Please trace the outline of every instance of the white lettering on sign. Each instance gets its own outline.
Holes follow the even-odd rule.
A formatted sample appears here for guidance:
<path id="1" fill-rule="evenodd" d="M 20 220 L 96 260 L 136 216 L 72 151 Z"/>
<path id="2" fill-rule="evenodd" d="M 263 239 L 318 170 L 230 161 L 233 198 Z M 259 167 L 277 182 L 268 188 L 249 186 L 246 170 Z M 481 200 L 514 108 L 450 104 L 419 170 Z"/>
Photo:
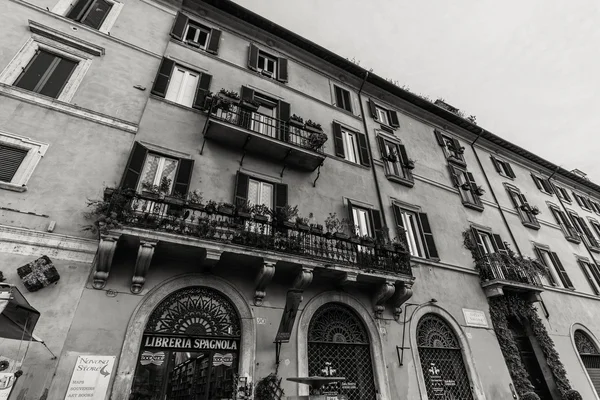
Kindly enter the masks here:
<path id="1" fill-rule="evenodd" d="M 260 325 L 265 325 L 266 323 L 266 318 L 261 317 L 257 317 L 257 324 Z"/>
<path id="2" fill-rule="evenodd" d="M 161 336 L 145 336 L 144 346 L 148 347 L 161 348 L 186 349 L 195 349 L 204 350 L 208 349 L 215 350 L 238 350 L 237 341 L 229 339 L 210 339 L 188 338 L 160 337 Z"/>
<path id="3" fill-rule="evenodd" d="M 105 398 L 113 368 L 115 356 L 78 356 L 65 398 L 70 399 L 84 397 L 91 400 L 104 400 Z"/>
<path id="4" fill-rule="evenodd" d="M 465 320 L 467 326 L 480 327 L 487 328 L 489 327 L 486 316 L 484 312 L 480 310 L 475 310 L 462 308 L 462 309 Z"/>

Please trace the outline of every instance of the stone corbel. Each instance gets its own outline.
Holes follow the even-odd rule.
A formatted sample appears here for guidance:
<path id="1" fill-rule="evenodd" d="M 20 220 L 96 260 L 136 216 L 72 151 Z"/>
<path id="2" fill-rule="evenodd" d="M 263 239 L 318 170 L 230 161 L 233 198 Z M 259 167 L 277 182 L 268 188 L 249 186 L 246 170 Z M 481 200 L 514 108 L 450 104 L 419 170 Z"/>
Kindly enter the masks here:
<path id="1" fill-rule="evenodd" d="M 340 285 L 343 286 L 353 283 L 357 282 L 358 273 L 356 272 L 345 272 L 339 282 Z"/>
<path id="2" fill-rule="evenodd" d="M 293 289 L 304 290 L 309 286 L 312 281 L 313 277 L 313 268 L 303 267 L 296 277 L 292 286 Z"/>
<path id="3" fill-rule="evenodd" d="M 101 235 L 100 242 L 98 248 L 95 270 L 93 276 L 93 281 L 92 286 L 96 289 L 101 289 L 105 287 L 110 271 L 119 236 L 120 235 Z"/>
<path id="4" fill-rule="evenodd" d="M 402 305 L 412 297 L 412 283 L 402 283 L 398 282 L 396 285 L 396 289 L 394 295 L 391 299 L 391 303 L 393 307 L 394 320 L 398 321 L 402 312 Z"/>
<path id="5" fill-rule="evenodd" d="M 270 283 L 274 275 L 275 271 L 275 262 L 264 262 L 258 274 L 255 282 L 256 284 L 254 303 L 256 306 L 260 306 L 263 304 L 263 300 L 266 295 L 266 288 Z"/>
<path id="6" fill-rule="evenodd" d="M 385 303 L 393 296 L 395 291 L 395 287 L 394 283 L 390 281 L 387 281 L 379 285 L 373 297 L 374 310 L 375 314 L 375 318 L 381 318 L 385 309 Z"/>
<path id="7" fill-rule="evenodd" d="M 147 273 L 152 259 L 157 242 L 155 241 L 145 240 L 141 239 L 139 248 L 130 290 L 133 294 L 138 294 L 142 291 L 146 278 Z"/>

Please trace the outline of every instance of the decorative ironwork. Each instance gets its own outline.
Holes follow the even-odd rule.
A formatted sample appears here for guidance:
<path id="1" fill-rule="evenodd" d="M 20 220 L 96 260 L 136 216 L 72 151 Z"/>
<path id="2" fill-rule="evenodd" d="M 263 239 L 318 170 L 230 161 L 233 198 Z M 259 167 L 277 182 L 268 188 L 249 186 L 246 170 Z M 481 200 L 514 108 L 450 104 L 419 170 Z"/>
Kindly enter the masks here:
<path id="1" fill-rule="evenodd" d="M 309 376 L 341 376 L 347 378 L 343 385 L 347 385 L 348 389 L 341 388 L 340 393 L 346 395 L 349 400 L 375 400 L 376 396 L 368 335 L 365 327 L 356 314 L 348 308 L 340 304 L 330 303 L 321 307 L 314 315 L 309 325 L 308 348 Z M 329 386 L 333 389 L 339 389 L 340 385 L 336 383 Z"/>
<path id="2" fill-rule="evenodd" d="M 225 336 L 238 337 L 242 334 L 238 313 L 228 299 L 218 292 L 212 289 L 204 287 L 190 287 L 174 292 L 159 304 L 151 315 L 145 329 L 145 333 L 160 333 L 183 334 L 193 336 Z"/>
<path id="3" fill-rule="evenodd" d="M 464 363 L 460 346 L 455 334 L 446 322 L 436 315 L 428 314 L 420 319 L 417 329 L 417 345 L 426 386 L 427 393 L 430 398 L 449 400 L 472 400 L 473 398 L 469 381 Z"/>
<path id="4" fill-rule="evenodd" d="M 576 330 L 574 334 L 574 339 L 576 347 L 580 355 L 583 354 L 594 354 L 598 355 L 600 352 L 595 344 L 592 340 L 587 334 L 580 330 Z"/>
<path id="5" fill-rule="evenodd" d="M 477 261 L 477 265 L 480 271 L 480 276 L 482 281 L 498 279 L 538 286 L 542 286 L 542 283 L 539 274 L 528 271 L 517 264 L 509 255 L 498 253 L 491 253 L 479 258 Z"/>

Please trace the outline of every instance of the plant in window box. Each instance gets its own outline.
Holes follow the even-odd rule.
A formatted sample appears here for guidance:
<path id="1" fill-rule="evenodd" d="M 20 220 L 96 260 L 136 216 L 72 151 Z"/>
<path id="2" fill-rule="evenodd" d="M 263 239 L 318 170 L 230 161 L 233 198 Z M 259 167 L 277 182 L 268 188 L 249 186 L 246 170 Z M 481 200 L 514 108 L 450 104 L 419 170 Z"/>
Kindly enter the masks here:
<path id="1" fill-rule="evenodd" d="M 309 219 L 310 218 L 297 216 L 296 219 L 296 224 L 297 228 L 301 231 L 308 232 L 310 229 L 309 223 Z M 312 217 L 312 212 L 311 215 Z"/>
<path id="2" fill-rule="evenodd" d="M 531 208 L 531 212 L 532 214 L 537 216 L 538 215 L 541 213 L 540 209 L 536 206 L 535 206 Z"/>
<path id="3" fill-rule="evenodd" d="M 221 213 L 224 214 L 229 215 L 233 215 L 235 208 L 233 204 L 229 203 L 226 203 L 222 202 L 224 203 L 219 203 L 217 210 Z"/>
<path id="4" fill-rule="evenodd" d="M 223 88 L 219 91 L 219 96 L 226 99 L 230 100 L 231 103 L 236 103 L 240 100 L 240 96 L 239 93 L 231 90 L 227 90 Z"/>
<path id="5" fill-rule="evenodd" d="M 321 132 L 311 132 L 307 140 L 309 148 L 316 150 L 320 149 L 328 139 L 327 135 L 325 133 Z"/>
<path id="6" fill-rule="evenodd" d="M 305 123 L 305 129 L 310 132 L 320 133 L 324 131 L 323 130 L 321 124 L 315 122 L 309 119 Z"/>
<path id="7" fill-rule="evenodd" d="M 460 186 L 461 188 L 461 189 L 466 191 L 471 190 L 471 185 L 468 183 L 464 183 Z"/>
<path id="8" fill-rule="evenodd" d="M 404 165 L 405 168 L 409 170 L 411 170 L 415 169 L 415 167 L 416 161 L 412 159 L 408 159 Z"/>
<path id="9" fill-rule="evenodd" d="M 240 202 L 236 208 L 236 215 L 241 218 L 248 219 L 252 218 L 251 217 L 252 207 L 247 201 L 245 202 Z"/>
<path id="10" fill-rule="evenodd" d="M 368 235 L 365 235 L 361 237 L 361 244 L 367 247 L 371 247 L 371 248 L 375 247 L 375 238 L 372 237 Z"/>
<path id="11" fill-rule="evenodd" d="M 310 230 L 312 233 L 320 235 L 323 234 L 323 225 L 321 224 L 310 224 Z"/>
<path id="12" fill-rule="evenodd" d="M 205 208 L 206 213 L 209 214 L 216 212 L 218 204 L 213 200 L 209 200 L 206 205 Z"/>
<path id="13" fill-rule="evenodd" d="M 252 208 L 253 219 L 258 222 L 264 223 L 268 222 L 268 215 L 272 214 L 271 213 L 271 210 L 266 206 L 262 204 L 258 204 L 260 205 L 254 205 Z"/>
<path id="14" fill-rule="evenodd" d="M 148 182 L 143 182 L 142 185 L 142 197 L 148 199 L 158 199 L 159 197 L 160 190 L 159 186 Z"/>
<path id="15" fill-rule="evenodd" d="M 329 216 L 325 219 L 326 235 L 327 237 L 331 237 L 337 233 L 341 233 L 343 229 L 342 221 L 338 218 L 337 213 L 329 213 Z M 348 238 L 347 234 L 345 238 Z"/>
<path id="16" fill-rule="evenodd" d="M 295 226 L 294 222 L 291 221 L 298 216 L 298 206 L 294 206 L 286 205 L 286 206 L 278 208 L 275 212 L 273 216 L 277 223 L 281 226 L 288 228 L 294 228 Z"/>
<path id="17" fill-rule="evenodd" d="M 203 204 L 202 203 L 202 193 L 196 190 L 194 190 L 188 194 L 188 207 L 194 210 L 203 210 L 204 208 Z"/>
<path id="18" fill-rule="evenodd" d="M 394 163 L 398 161 L 398 157 L 396 153 L 394 152 L 392 153 L 383 155 L 382 158 L 383 161 Z"/>
<path id="19" fill-rule="evenodd" d="M 290 118 L 288 122 L 290 126 L 293 126 L 299 128 L 303 128 L 304 126 L 304 122 L 303 118 L 295 114 L 293 114 Z"/>
<path id="20" fill-rule="evenodd" d="M 360 236 L 358 234 L 358 226 L 354 225 L 354 228 L 351 233 L 349 237 L 349 241 L 354 244 L 360 244 L 361 240 Z"/>
<path id="21" fill-rule="evenodd" d="M 530 208 L 529 204 L 524 204 L 519 207 L 522 211 L 529 212 L 531 211 L 531 206 Z"/>
<path id="22" fill-rule="evenodd" d="M 165 196 L 165 200 L 168 204 L 177 206 L 181 206 L 185 205 L 186 201 L 186 196 L 178 192 L 173 193 L 175 194 Z"/>
<path id="23" fill-rule="evenodd" d="M 477 186 L 474 192 L 477 196 L 483 196 L 485 193 L 485 191 L 482 186 Z"/>

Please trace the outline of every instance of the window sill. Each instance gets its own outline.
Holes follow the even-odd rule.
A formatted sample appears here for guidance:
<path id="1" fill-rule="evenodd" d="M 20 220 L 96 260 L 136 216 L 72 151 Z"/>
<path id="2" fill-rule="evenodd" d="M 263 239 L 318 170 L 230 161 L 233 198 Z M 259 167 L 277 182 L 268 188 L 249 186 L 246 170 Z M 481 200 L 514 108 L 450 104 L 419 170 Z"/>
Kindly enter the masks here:
<path id="1" fill-rule="evenodd" d="M 597 253 L 600 253 L 600 248 L 596 247 L 590 246 L 590 251 Z"/>
<path id="2" fill-rule="evenodd" d="M 453 156 L 448 156 L 447 159 L 447 161 L 459 166 L 466 167 L 467 165 L 465 161 L 457 158 Z"/>
<path id="3" fill-rule="evenodd" d="M 551 193 L 549 193 L 543 190 L 540 190 L 540 192 L 551 197 L 553 197 L 553 194 Z"/>
<path id="4" fill-rule="evenodd" d="M 363 165 L 358 162 L 353 162 L 345 159 L 336 155 L 327 155 L 330 157 L 342 162 L 349 164 L 353 166 L 358 167 L 369 170 L 371 168 Z"/>
<path id="5" fill-rule="evenodd" d="M 538 223 L 539 224 L 523 221 L 522 220 L 522 224 L 526 227 L 531 228 L 529 229 L 539 230 L 540 228 L 540 224 Z"/>
<path id="6" fill-rule="evenodd" d="M 159 96 L 152 94 L 150 94 L 150 98 L 154 99 L 179 108 L 189 111 L 201 114 L 206 114 L 206 112 L 201 110 L 190 107 L 171 101 Z"/>
<path id="7" fill-rule="evenodd" d="M 482 205 L 475 204 L 468 202 L 463 201 L 462 203 L 464 207 L 468 208 L 481 212 L 483 212 L 484 208 L 484 206 Z"/>
<path id="8" fill-rule="evenodd" d="M 502 173 L 499 173 L 499 175 L 507 179 L 509 179 L 513 181 L 516 179 L 514 178 Z"/>
<path id="9" fill-rule="evenodd" d="M 408 187 L 413 187 L 414 185 L 414 181 L 409 179 L 403 178 L 393 174 L 385 174 L 386 178 L 391 181 Z"/>
<path id="10" fill-rule="evenodd" d="M 0 189 L 2 189 L 17 192 L 24 192 L 28 189 L 26 185 L 19 185 L 6 182 L 0 182 Z"/>
<path id="11" fill-rule="evenodd" d="M 578 238 L 570 236 L 566 236 L 566 240 L 572 243 L 576 244 L 580 244 L 581 242 L 582 241 Z"/>

